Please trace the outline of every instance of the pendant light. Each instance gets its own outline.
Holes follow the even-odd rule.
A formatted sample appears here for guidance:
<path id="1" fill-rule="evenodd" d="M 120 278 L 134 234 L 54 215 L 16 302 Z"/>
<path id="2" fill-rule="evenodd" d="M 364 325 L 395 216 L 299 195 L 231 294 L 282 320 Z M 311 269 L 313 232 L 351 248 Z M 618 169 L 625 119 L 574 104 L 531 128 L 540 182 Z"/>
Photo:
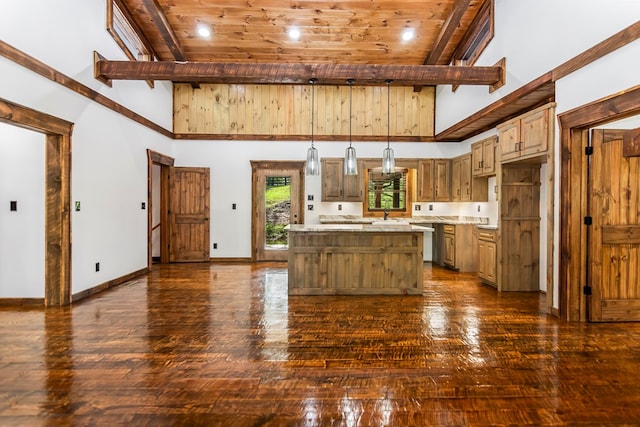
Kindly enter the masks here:
<path id="1" fill-rule="evenodd" d="M 348 79 L 347 82 L 350 88 L 349 113 L 349 147 L 346 148 L 345 152 L 344 165 L 343 169 L 345 175 L 357 175 L 357 165 L 356 150 L 352 146 L 352 87 L 355 79 Z"/>
<path id="2" fill-rule="evenodd" d="M 395 164 L 394 153 L 390 146 L 390 86 L 393 80 L 386 80 L 387 86 L 388 115 L 387 120 L 387 147 L 383 150 L 382 167 L 382 174 L 390 174 L 395 172 Z"/>
<path id="3" fill-rule="evenodd" d="M 315 87 L 316 79 L 312 78 L 308 81 L 311 85 L 311 148 L 310 146 L 307 152 L 306 171 L 306 175 L 320 175 L 320 165 L 318 151 L 314 146 L 314 121 Z"/>

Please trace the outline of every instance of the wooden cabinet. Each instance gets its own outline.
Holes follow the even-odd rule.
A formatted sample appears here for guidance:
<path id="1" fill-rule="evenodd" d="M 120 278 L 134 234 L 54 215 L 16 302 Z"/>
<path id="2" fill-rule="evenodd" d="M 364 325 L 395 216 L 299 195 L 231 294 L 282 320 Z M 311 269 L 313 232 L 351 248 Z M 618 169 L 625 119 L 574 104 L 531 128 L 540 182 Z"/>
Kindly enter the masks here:
<path id="1" fill-rule="evenodd" d="M 344 175 L 343 170 L 343 164 L 344 160 L 341 158 L 321 158 L 321 165 L 322 166 L 321 173 L 322 184 L 321 197 L 322 201 L 362 201 L 363 188 L 362 181 L 362 170 L 359 169 L 358 175 Z"/>
<path id="2" fill-rule="evenodd" d="M 485 229 L 478 229 L 478 259 L 477 263 L 478 271 L 478 275 L 482 282 L 490 285 L 496 288 L 497 280 L 497 230 Z"/>
<path id="3" fill-rule="evenodd" d="M 369 231 L 355 228 L 349 229 L 320 231 L 314 228 L 308 229 L 304 225 L 291 226 L 289 234 L 288 273 L 288 285 L 289 295 L 376 295 L 380 294 L 411 295 L 423 295 L 423 232 L 409 229 L 393 231 Z"/>
<path id="4" fill-rule="evenodd" d="M 472 272 L 476 271 L 477 265 L 477 231 L 475 225 L 465 224 L 458 224 L 454 225 L 448 224 L 443 225 L 442 244 L 442 264 L 447 267 L 463 272 Z"/>
<path id="5" fill-rule="evenodd" d="M 461 201 L 461 159 L 462 158 L 458 157 L 451 160 L 451 201 Z"/>
<path id="6" fill-rule="evenodd" d="M 554 143 L 553 138 L 554 127 L 555 103 L 551 103 L 515 118 L 497 127 L 499 137 L 500 155 L 500 159 L 502 163 L 520 160 L 540 158 L 542 161 L 546 161 L 547 148 Z"/>
<path id="7" fill-rule="evenodd" d="M 472 188 L 471 185 L 471 154 L 466 154 L 452 159 L 451 164 L 451 201 L 470 201 Z"/>
<path id="8" fill-rule="evenodd" d="M 492 176 L 496 175 L 496 146 L 498 138 L 495 136 L 477 142 L 471 145 L 472 155 L 472 173 L 473 177 Z"/>
<path id="9" fill-rule="evenodd" d="M 434 201 L 451 201 L 451 188 L 450 159 L 434 159 L 434 175 L 435 179 L 434 194 Z"/>
<path id="10" fill-rule="evenodd" d="M 425 202 L 432 201 L 451 201 L 451 193 L 450 188 L 451 184 L 450 159 L 420 159 L 418 162 L 418 170 L 417 201 Z"/>
<path id="11" fill-rule="evenodd" d="M 488 201 L 488 179 L 485 177 L 472 177 L 472 155 L 469 153 L 452 159 L 451 164 L 451 201 Z"/>
<path id="12" fill-rule="evenodd" d="M 417 201 L 434 201 L 434 190 L 435 186 L 434 171 L 434 159 L 421 159 L 418 161 L 417 182 Z"/>
<path id="13" fill-rule="evenodd" d="M 540 195 L 540 165 L 513 164 L 501 166 L 501 196 L 499 208 L 500 212 L 500 242 L 499 253 L 501 257 L 498 281 L 498 289 L 502 291 L 539 291 L 540 217 L 539 209 Z"/>
<path id="14" fill-rule="evenodd" d="M 444 235 L 443 233 L 443 262 L 445 265 L 455 269 L 456 265 L 456 259 L 455 255 L 456 253 L 455 230 L 455 225 L 445 225 L 443 228 Z"/>

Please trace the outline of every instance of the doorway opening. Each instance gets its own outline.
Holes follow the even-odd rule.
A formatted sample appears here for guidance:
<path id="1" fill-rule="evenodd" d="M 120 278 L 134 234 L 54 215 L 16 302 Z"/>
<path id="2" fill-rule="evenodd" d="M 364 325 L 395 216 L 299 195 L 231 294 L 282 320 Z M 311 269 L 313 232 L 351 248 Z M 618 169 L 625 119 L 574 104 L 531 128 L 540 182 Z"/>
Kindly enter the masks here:
<path id="1" fill-rule="evenodd" d="M 174 163 L 174 159 L 158 152 L 147 150 L 148 166 L 148 197 L 147 201 L 148 229 L 148 268 L 155 262 L 165 263 L 169 262 L 169 240 L 168 219 L 167 217 L 169 200 L 168 195 L 169 190 L 168 181 L 169 172 Z"/>
<path id="2" fill-rule="evenodd" d="M 286 228 L 291 222 L 291 175 L 288 176 L 267 176 L 265 190 L 265 216 L 264 220 L 265 228 L 265 250 L 288 250 L 288 234 Z"/>
<path id="3" fill-rule="evenodd" d="M 304 191 L 304 161 L 252 161 L 252 261 L 282 261 L 288 258 L 288 233 L 286 227 L 290 224 L 304 223 L 303 195 Z"/>
<path id="4" fill-rule="evenodd" d="M 70 218 L 71 170 L 71 135 L 73 127 L 72 123 L 0 98 L 0 111 L 7 112 L 0 117 L 0 122 L 35 131 L 46 135 L 45 168 L 46 183 L 45 210 L 45 289 L 44 306 L 66 305 L 71 303 L 71 222 Z"/>

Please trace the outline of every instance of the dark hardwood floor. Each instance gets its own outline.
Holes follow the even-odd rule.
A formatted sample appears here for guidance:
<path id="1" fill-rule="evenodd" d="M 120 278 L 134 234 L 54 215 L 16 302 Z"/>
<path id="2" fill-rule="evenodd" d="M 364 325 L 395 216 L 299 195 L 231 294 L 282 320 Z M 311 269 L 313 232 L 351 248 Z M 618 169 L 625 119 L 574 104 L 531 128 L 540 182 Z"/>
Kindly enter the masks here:
<path id="1" fill-rule="evenodd" d="M 571 324 L 543 314 L 544 297 L 536 293 L 500 293 L 478 282 L 474 275 L 456 273 L 425 265 L 424 296 L 328 297 L 288 297 L 286 264 L 201 264 L 155 265 L 149 275 L 64 308 L 0 308 L 0 425 L 147 426 L 408 426 L 465 425 L 634 425 L 640 423 L 640 324 Z"/>

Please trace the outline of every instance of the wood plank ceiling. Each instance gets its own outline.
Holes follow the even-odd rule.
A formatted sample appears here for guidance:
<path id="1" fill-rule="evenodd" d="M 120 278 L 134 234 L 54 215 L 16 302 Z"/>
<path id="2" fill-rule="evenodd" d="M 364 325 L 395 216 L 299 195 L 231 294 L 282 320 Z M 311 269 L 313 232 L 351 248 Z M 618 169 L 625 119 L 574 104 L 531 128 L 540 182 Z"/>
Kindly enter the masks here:
<path id="1" fill-rule="evenodd" d="M 97 75 L 104 79 L 137 79 L 200 83 L 207 82 L 221 83 L 292 84 L 308 83 L 309 78 L 316 78 L 319 84 L 344 84 L 346 79 L 353 78 L 358 85 L 383 85 L 386 79 L 394 80 L 394 84 L 412 86 L 447 84 L 497 85 L 502 81 L 503 69 L 499 66 L 486 67 L 450 66 L 454 54 L 486 0 L 417 0 L 395 1 L 352 0 L 334 1 L 225 0 L 208 3 L 197 0 L 113 0 L 128 12 L 154 51 L 157 61 L 108 61 L 102 57 L 96 63 Z M 406 29 L 415 32 L 411 40 L 403 40 L 403 33 Z M 203 26 L 212 34 L 204 37 L 197 32 Z M 289 32 L 294 29 L 300 33 L 297 40 L 291 39 Z"/>
<path id="2" fill-rule="evenodd" d="M 491 0 L 348 0 L 333 1 L 313 0 L 223 0 L 212 2 L 197 0 L 111 0 L 130 15 L 155 54 L 157 61 L 111 61 L 96 55 L 95 74 L 100 80 L 169 80 L 175 82 L 205 83 L 306 84 L 312 76 L 320 84 L 343 84 L 349 78 L 356 79 L 356 85 L 383 85 L 386 79 L 394 80 L 394 85 L 414 86 L 417 91 L 423 86 L 443 84 L 468 84 L 498 86 L 504 83 L 505 70 L 502 65 L 479 67 L 451 64 L 457 49 L 480 13 L 493 4 Z M 463 129 L 450 129 L 442 135 L 442 140 L 454 140 L 475 134 L 501 117 L 500 111 L 495 111 L 491 123 L 466 121 Z M 212 31 L 209 37 L 198 36 L 198 29 L 201 25 Z M 416 35 L 410 40 L 403 40 L 402 32 L 409 29 Z M 289 31 L 294 28 L 301 34 L 297 40 L 290 39 Z"/>
<path id="3" fill-rule="evenodd" d="M 483 0 L 408 0 L 396 1 L 348 0 L 338 1 L 226 0 L 211 2 L 196 0 L 122 0 L 154 48 L 160 61 L 184 60 L 200 62 L 284 63 L 297 64 L 394 64 L 419 65 L 428 63 L 432 65 L 448 65 L 455 49 L 478 12 Z M 212 33 L 209 38 L 199 37 L 197 31 L 200 24 L 209 27 Z M 405 29 L 414 29 L 415 39 L 405 42 L 400 36 Z M 291 40 L 287 31 L 296 27 L 300 33 L 299 40 Z M 445 26 L 448 34 L 441 34 Z"/>

